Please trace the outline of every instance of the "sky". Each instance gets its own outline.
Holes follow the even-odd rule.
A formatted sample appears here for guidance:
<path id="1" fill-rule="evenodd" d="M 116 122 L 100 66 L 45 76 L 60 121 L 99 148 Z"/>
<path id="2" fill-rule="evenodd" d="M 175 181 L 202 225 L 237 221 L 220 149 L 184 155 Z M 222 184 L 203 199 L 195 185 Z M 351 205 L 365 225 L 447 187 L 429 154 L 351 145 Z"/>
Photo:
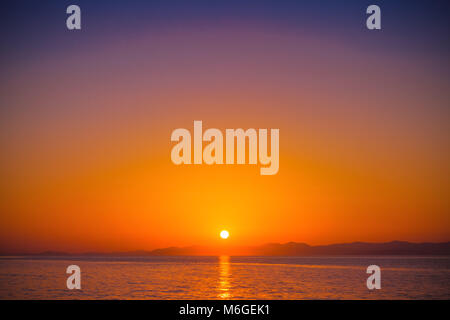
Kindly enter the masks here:
<path id="1" fill-rule="evenodd" d="M 376 1 L 381 9 L 382 30 L 367 30 L 365 10 L 373 1 L 49 1 L 18 1 L 3 1 L 0 33 L 2 38 L 0 88 L 0 253 L 31 252 L 55 250 L 72 252 L 146 250 L 169 246 L 210 245 L 255 245 L 272 242 L 305 242 L 313 245 L 357 241 L 392 241 L 434 242 L 450 240 L 450 141 L 449 128 L 450 113 L 449 4 L 445 1 Z M 280 129 L 280 169 L 275 176 L 260 176 L 259 165 L 174 165 L 170 159 L 172 131 L 180 127 L 193 131 L 193 120 L 202 120 L 205 128 Z M 76 4 L 81 7 L 82 30 L 69 31 L 66 27 L 66 6 Z M 218 233 L 226 228 L 230 233 L 229 239 L 221 240 Z"/>

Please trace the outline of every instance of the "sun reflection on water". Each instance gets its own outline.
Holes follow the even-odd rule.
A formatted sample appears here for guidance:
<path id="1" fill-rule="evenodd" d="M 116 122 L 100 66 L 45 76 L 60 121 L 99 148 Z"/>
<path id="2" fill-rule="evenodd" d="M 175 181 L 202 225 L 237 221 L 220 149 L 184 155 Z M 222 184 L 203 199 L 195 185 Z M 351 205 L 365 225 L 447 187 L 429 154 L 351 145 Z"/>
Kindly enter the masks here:
<path id="1" fill-rule="evenodd" d="M 221 299 L 231 299 L 232 297 L 230 289 L 230 257 L 228 256 L 219 256 L 219 276 L 218 289 L 217 287 L 218 293 L 218 298 Z"/>

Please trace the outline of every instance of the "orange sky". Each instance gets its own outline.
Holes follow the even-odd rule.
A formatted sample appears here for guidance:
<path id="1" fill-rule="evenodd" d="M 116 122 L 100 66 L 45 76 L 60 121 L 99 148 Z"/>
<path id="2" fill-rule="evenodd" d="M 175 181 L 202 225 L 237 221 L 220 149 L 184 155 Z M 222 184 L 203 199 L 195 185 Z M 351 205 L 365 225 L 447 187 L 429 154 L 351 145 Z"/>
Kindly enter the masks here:
<path id="1" fill-rule="evenodd" d="M 230 231 L 229 243 L 246 245 L 293 241 L 317 244 L 358 241 L 450 241 L 449 189 L 450 161 L 448 126 L 449 112 L 448 79 L 443 76 L 438 65 L 415 57 L 405 60 L 395 51 L 373 54 L 353 44 L 334 40 L 326 35 L 260 33 L 244 29 L 220 29 L 210 33 L 176 30 L 147 38 L 145 32 L 115 41 L 109 39 L 89 44 L 89 49 L 60 53 L 48 53 L 19 65 L 2 90 L 2 116 L 0 134 L 1 157 L 0 168 L 0 252 L 57 250 L 72 251 L 100 251 L 131 250 L 220 243 L 219 233 L 223 228 Z M 181 128 L 193 129 L 193 120 L 202 120 L 204 128 L 280 128 L 280 170 L 275 176 L 260 176 L 259 165 L 206 166 L 175 166 L 170 159 L 172 129 Z"/>

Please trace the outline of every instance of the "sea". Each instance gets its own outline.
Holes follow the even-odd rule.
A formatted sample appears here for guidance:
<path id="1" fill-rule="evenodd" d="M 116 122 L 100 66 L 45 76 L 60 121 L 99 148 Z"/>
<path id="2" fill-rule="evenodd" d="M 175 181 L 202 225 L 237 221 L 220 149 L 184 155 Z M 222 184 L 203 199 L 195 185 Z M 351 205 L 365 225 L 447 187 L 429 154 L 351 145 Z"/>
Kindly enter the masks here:
<path id="1" fill-rule="evenodd" d="M 129 257 L 63 256 L 59 257 L 29 256 L 2 256 L 0 260 L 0 300 L 29 299 L 35 300 L 48 299 L 220 299 L 286 299 L 290 300 L 321 299 L 450 299 L 450 257 L 375 256 L 365 257 L 266 257 L 244 256 L 159 256 Z M 366 282 L 369 275 L 366 268 L 372 264 L 380 267 L 381 289 L 368 289 Z M 77 265 L 80 269 L 81 289 L 67 289 L 67 279 L 70 275 L 65 272 L 70 265 Z"/>

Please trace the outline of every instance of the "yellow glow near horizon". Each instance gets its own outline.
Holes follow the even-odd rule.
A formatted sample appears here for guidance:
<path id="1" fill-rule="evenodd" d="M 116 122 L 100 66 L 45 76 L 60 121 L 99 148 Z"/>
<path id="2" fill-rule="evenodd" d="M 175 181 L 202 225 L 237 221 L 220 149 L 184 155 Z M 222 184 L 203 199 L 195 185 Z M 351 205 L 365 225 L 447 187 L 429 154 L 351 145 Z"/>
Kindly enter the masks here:
<path id="1" fill-rule="evenodd" d="M 229 232 L 225 230 L 223 230 L 222 232 L 221 230 L 220 237 L 223 239 L 227 239 L 229 236 Z"/>

